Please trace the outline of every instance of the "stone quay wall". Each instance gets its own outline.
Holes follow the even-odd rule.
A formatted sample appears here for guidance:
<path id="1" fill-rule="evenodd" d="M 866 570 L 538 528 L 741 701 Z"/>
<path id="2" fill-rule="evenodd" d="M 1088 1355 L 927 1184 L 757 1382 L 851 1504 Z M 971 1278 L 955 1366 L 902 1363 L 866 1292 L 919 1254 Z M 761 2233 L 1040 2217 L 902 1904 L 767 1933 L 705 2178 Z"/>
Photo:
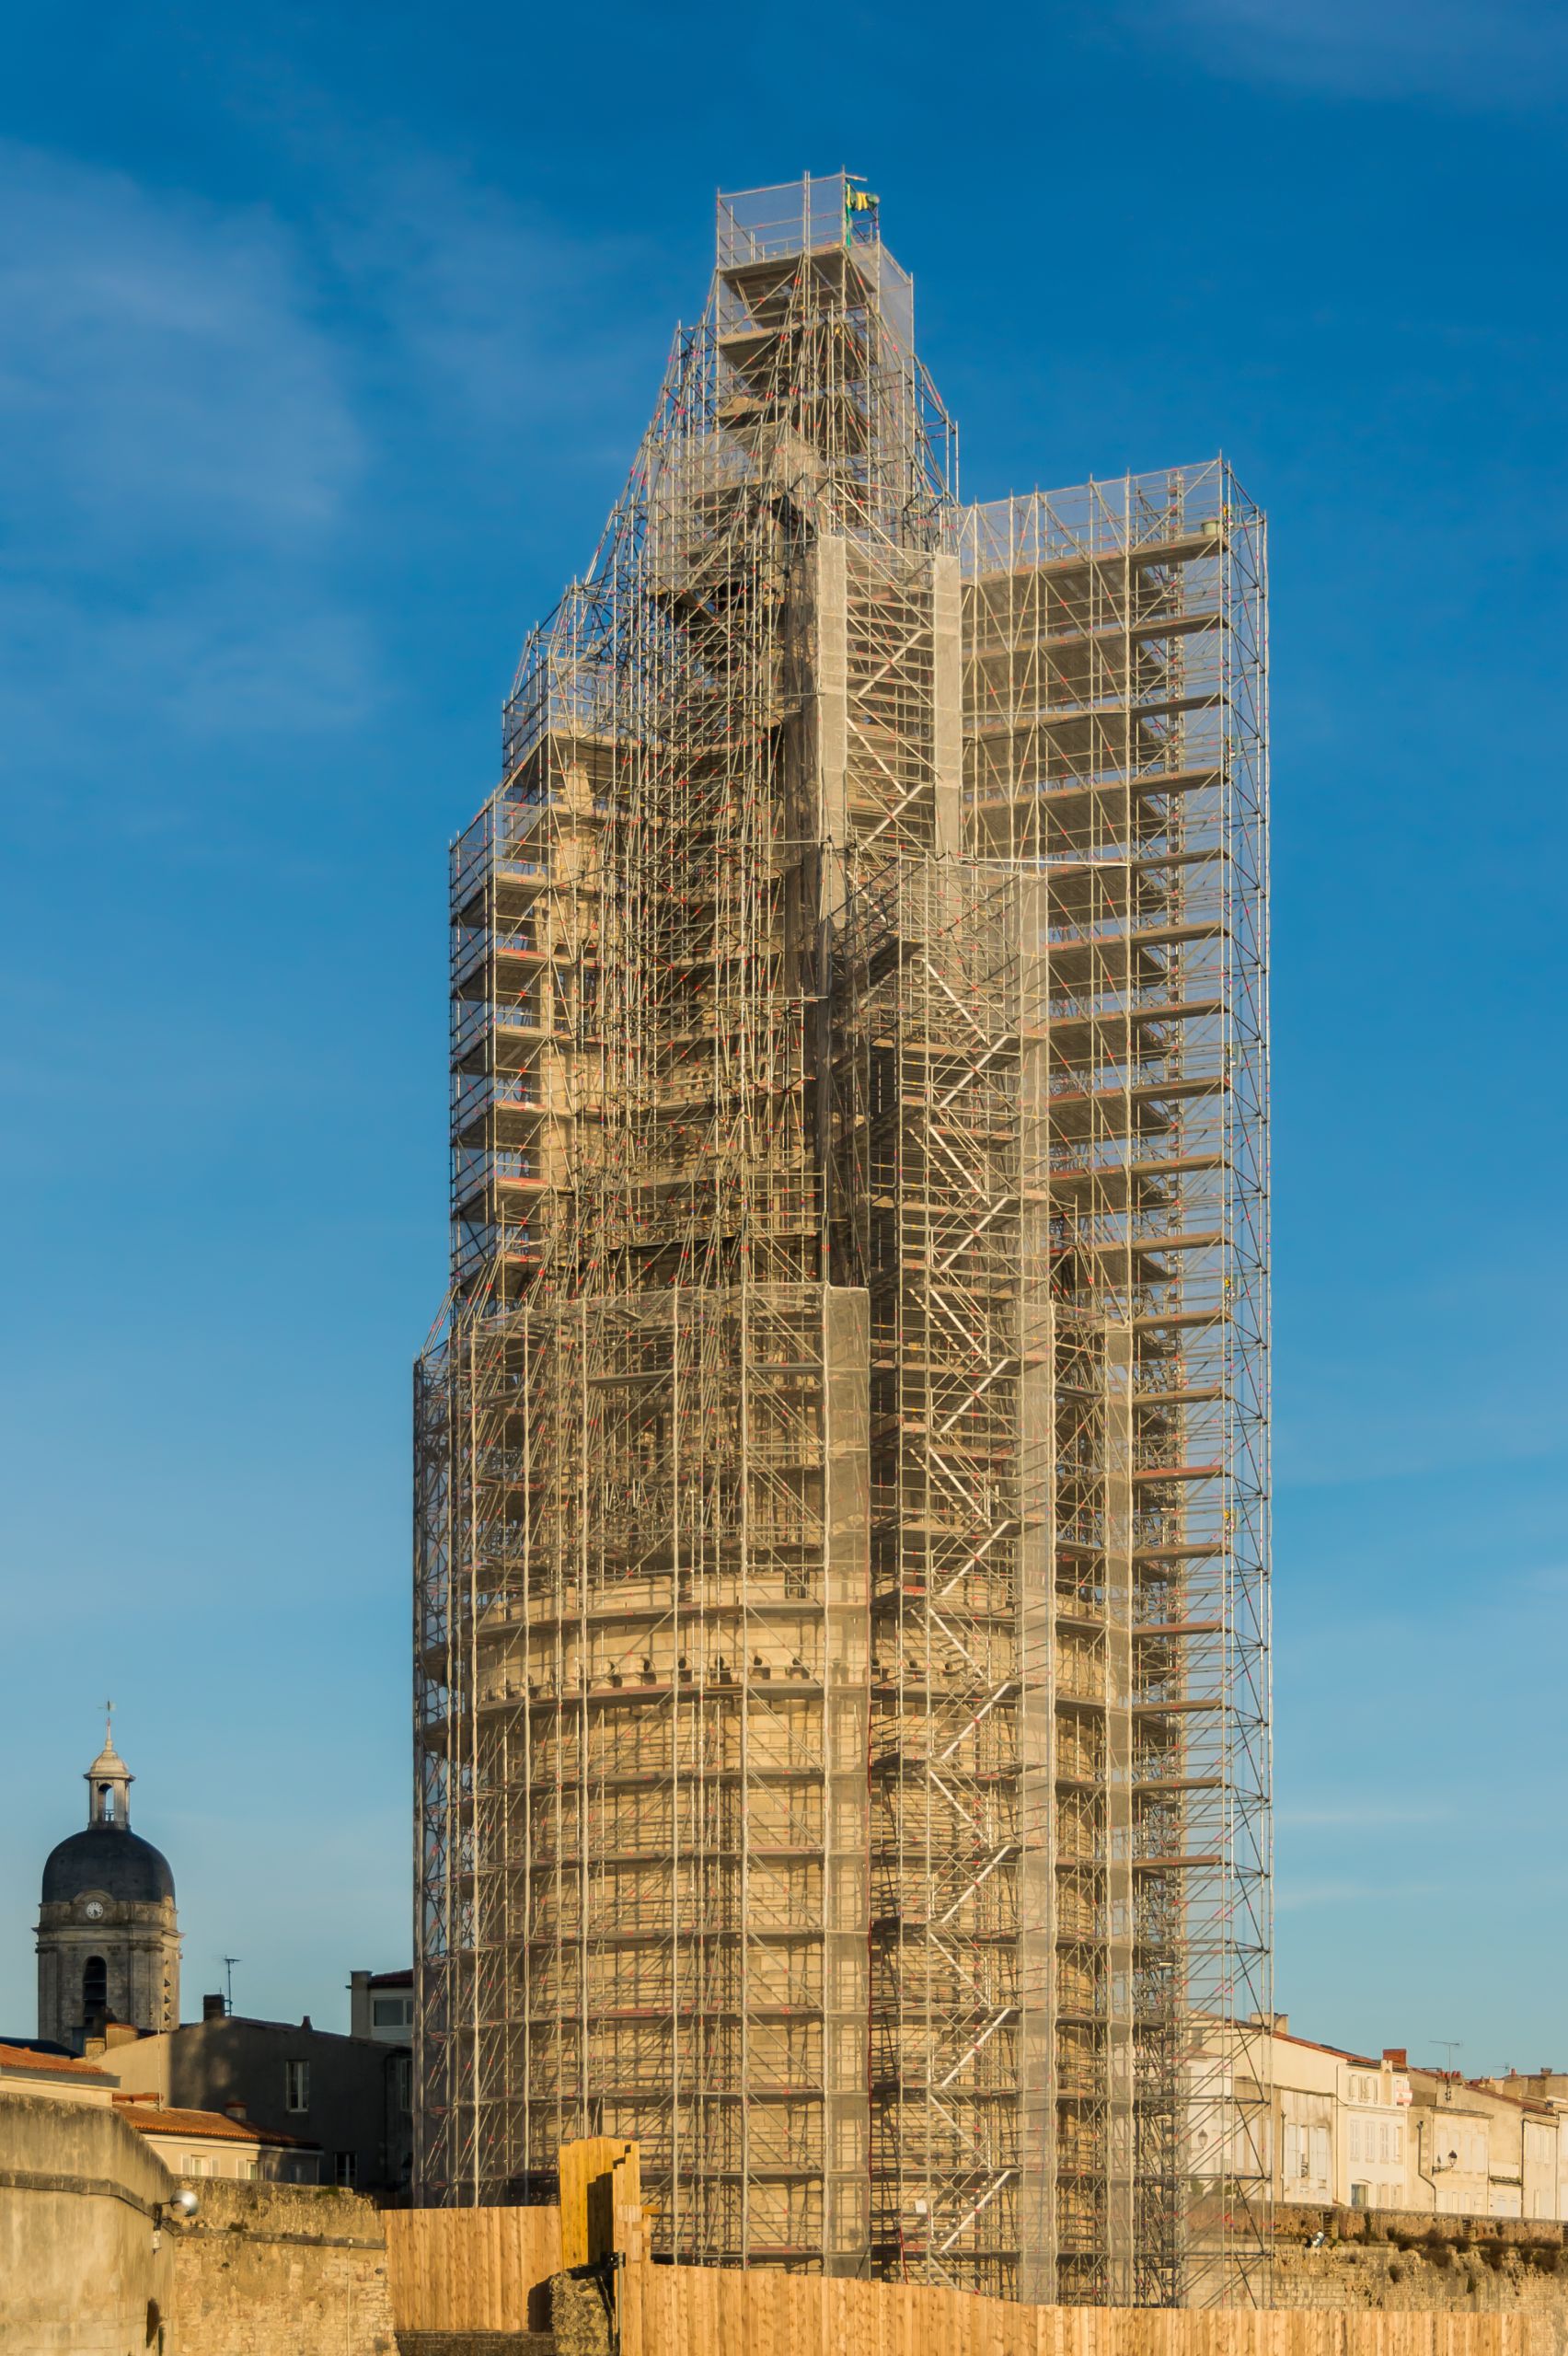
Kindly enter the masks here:
<path id="1" fill-rule="evenodd" d="M 383 2219 L 370 2199 L 334 2189 L 202 2178 L 190 2180 L 201 2202 L 197 2216 L 174 2229 L 168 2356 L 397 2356 Z"/>
<path id="2" fill-rule="evenodd" d="M 1281 2206 L 1275 2210 L 1275 2255 L 1272 2303 L 1278 2307 L 1335 2312 L 1519 2314 L 1537 2318 L 1539 2356 L 1568 2356 L 1568 2226 L 1557 2222 L 1496 2218 L 1470 2219 L 1416 2212 Z"/>
<path id="3" fill-rule="evenodd" d="M 158 2231 L 159 2207 L 178 2188 L 146 2141 L 107 2106 L 0 2093 L 0 2356 L 125 2356 L 125 2350 L 158 2350 L 169 2303 L 172 2268 L 167 2235 Z"/>

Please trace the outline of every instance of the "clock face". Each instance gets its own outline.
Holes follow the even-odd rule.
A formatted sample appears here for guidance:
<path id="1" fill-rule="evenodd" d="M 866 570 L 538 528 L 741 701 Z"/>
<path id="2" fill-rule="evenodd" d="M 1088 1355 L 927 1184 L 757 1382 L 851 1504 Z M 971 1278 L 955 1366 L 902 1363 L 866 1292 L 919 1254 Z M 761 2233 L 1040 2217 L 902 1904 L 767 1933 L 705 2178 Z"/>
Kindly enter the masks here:
<path id="1" fill-rule="evenodd" d="M 87 1919 L 96 1922 L 102 1917 L 104 1911 L 102 1903 L 95 1899 L 86 1901 L 83 1911 Z"/>

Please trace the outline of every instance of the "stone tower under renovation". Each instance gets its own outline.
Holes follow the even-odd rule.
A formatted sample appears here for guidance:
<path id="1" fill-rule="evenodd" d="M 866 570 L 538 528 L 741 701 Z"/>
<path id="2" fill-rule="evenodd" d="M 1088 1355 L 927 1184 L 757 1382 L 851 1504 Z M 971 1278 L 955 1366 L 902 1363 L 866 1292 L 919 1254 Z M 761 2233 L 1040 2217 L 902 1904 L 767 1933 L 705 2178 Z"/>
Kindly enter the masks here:
<path id="1" fill-rule="evenodd" d="M 559 2142 L 585 2132 L 638 2138 L 658 2247 L 679 2259 L 894 2275 L 1031 2298 L 1123 2304 L 1247 2300 L 1264 2279 L 1266 2096 L 1251 2026 L 1269 2006 L 1264 582 L 1262 522 L 1221 461 L 962 507 L 951 426 L 915 352 L 911 282 L 882 243 L 877 201 L 840 176 L 720 198 L 716 272 L 701 321 L 677 335 L 653 419 L 591 568 L 529 641 L 506 712 L 502 781 L 452 852 L 453 1292 L 417 1379 L 418 2181 L 426 2200 L 495 2203 L 545 2192 Z"/>

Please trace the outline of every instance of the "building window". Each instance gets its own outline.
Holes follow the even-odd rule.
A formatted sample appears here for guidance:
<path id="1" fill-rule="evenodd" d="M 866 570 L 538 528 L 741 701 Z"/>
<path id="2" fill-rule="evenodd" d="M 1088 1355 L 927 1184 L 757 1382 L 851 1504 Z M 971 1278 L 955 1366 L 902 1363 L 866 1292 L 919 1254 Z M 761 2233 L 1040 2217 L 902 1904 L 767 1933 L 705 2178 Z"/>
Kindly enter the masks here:
<path id="1" fill-rule="evenodd" d="M 340 2187 L 352 2189 L 357 2185 L 357 2154 L 352 2151 L 340 2151 L 334 2154 L 334 2183 Z"/>
<path id="2" fill-rule="evenodd" d="M 411 2057 L 405 2053 L 394 2056 L 389 2074 L 389 2092 L 392 2109 L 397 2116 L 406 2115 L 411 2109 Z"/>
<path id="3" fill-rule="evenodd" d="M 391 2027 L 409 2026 L 412 2016 L 411 2000 L 400 1996 L 393 1997 L 377 1997 L 373 2000 L 373 2025 L 377 2027 Z"/>
<path id="4" fill-rule="evenodd" d="M 303 2113 L 309 2109 L 309 2062 L 304 2060 L 287 2060 L 285 2063 L 285 2108 L 289 2112 Z"/>
<path id="5" fill-rule="evenodd" d="M 99 1955 L 87 1958 L 83 1975 L 83 1996 L 84 2016 L 89 2021 L 106 2011 L 108 2001 L 108 1975 L 106 1959 Z"/>
<path id="6" fill-rule="evenodd" d="M 1370 2186 L 1365 2182 L 1353 2182 L 1350 2189 L 1352 2208 L 1366 2209 L 1370 2205 Z"/>

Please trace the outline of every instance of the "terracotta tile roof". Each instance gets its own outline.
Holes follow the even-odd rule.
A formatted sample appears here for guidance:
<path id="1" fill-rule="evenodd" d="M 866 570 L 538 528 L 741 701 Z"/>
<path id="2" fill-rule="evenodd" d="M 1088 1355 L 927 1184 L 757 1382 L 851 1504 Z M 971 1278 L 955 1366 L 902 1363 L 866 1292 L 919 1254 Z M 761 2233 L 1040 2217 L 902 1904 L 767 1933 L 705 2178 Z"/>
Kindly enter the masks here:
<path id="1" fill-rule="evenodd" d="M 29 2048 L 0 2044 L 0 2068 L 35 2071 L 50 2074 L 67 2073 L 115 2085 L 119 2081 L 94 2062 L 80 2058 L 41 2052 Z"/>
<path id="2" fill-rule="evenodd" d="M 1276 2040 L 1304 2047 L 1350 2062 L 1357 2067 L 1378 2071 L 1383 2066 L 1381 2062 L 1368 2057 L 1276 2028 L 1269 2032 Z"/>
<path id="3" fill-rule="evenodd" d="M 228 2140 L 304 2150 L 318 2150 L 319 2146 L 282 2132 L 265 2129 L 249 2120 L 240 2121 L 224 2113 L 166 2107 L 123 2099 L 119 2106 L 121 2114 L 143 2134 Z"/>

